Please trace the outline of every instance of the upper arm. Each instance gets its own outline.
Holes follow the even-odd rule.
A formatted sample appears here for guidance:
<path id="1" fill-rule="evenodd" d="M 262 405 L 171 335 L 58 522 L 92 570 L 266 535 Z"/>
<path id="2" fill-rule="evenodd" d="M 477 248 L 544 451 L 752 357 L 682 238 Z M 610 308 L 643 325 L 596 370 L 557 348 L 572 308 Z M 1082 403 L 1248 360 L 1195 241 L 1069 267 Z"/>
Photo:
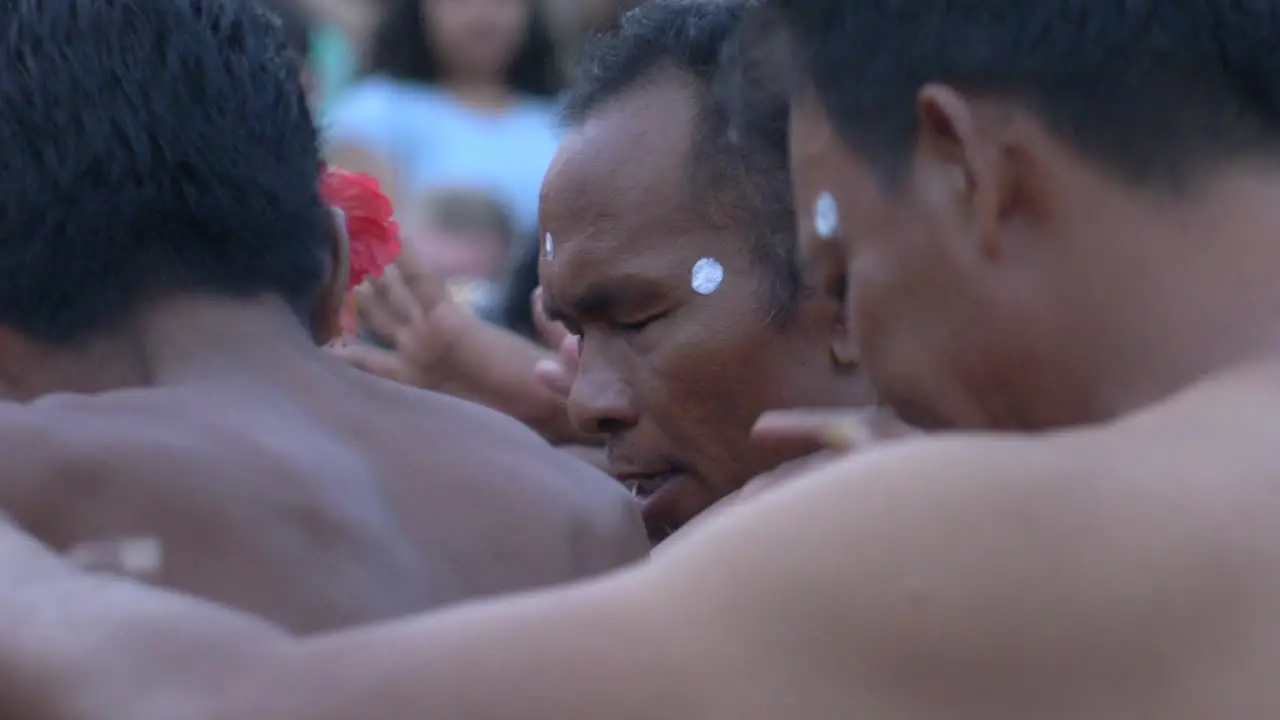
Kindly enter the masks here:
<path id="1" fill-rule="evenodd" d="M 708 662 L 724 668 L 721 687 L 707 689 L 726 717 L 771 708 L 759 716 L 782 717 L 798 708 L 827 709 L 813 716 L 832 717 L 863 713 L 916 718 L 1045 717 L 1058 712 L 1088 714 L 1095 699 L 1105 696 L 1112 710 L 1141 707 L 1153 677 L 1171 678 L 1202 662 L 1194 650 L 1206 634 L 1236 620 L 1227 612 L 1249 574 L 1223 570 L 1225 517 L 1203 526 L 1187 519 L 1203 513 L 1202 503 L 1180 499 L 1155 483 L 1065 475 L 1056 454 L 1042 451 L 1043 441 L 956 440 L 912 442 L 830 466 L 715 519 L 680 543 L 654 553 L 655 591 L 680 592 L 672 621 L 699 635 Z"/>
<path id="2" fill-rule="evenodd" d="M 259 715 L 269 708 L 279 717 L 407 716 L 426 712 L 454 718 L 533 717 L 559 718 L 779 718 L 892 717 L 907 720 L 1172 716 L 1173 692 L 1201 680 L 1185 671 L 1213 669 L 1203 644 L 1187 643 L 1187 626 L 1205 622 L 1221 636 L 1224 593 L 1240 591 L 1238 569 L 1222 571 L 1222 543 L 1186 530 L 1184 498 L 1132 477 L 1071 477 L 1032 441 L 914 441 L 829 466 L 710 521 L 642 566 L 587 583 L 467 606 L 379 628 L 305 642 L 265 671 L 253 673 L 261 687 L 237 694 Z"/>

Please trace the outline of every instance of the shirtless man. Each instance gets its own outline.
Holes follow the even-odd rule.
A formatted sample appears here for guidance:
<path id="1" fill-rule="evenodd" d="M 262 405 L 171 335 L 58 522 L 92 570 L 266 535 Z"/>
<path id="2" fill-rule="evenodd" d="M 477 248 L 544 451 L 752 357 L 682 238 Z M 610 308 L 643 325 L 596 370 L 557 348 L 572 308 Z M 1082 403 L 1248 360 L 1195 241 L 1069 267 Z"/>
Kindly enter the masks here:
<path id="1" fill-rule="evenodd" d="M 634 502 L 607 477 L 553 450 L 516 422 L 480 407 L 395 385 L 352 370 L 319 352 L 300 319 L 333 302 L 322 294 L 331 265 L 322 224 L 330 218 L 318 198 L 316 137 L 298 78 L 275 28 L 248 0 L 8 2 L 0 11 L 0 52 L 12 65 L 0 80 L 0 137 L 6 150 L 0 170 L 0 302 L 0 509 L 46 543 L 92 557 L 130 538 L 155 538 L 164 558 L 152 580 L 263 615 L 295 631 L 327 629 L 411 612 L 478 595 L 568 581 L 643 557 L 648 549 Z"/>
<path id="2" fill-rule="evenodd" d="M 652 537 L 658 541 L 757 475 L 795 457 L 792 443 L 765 450 L 750 444 L 751 428 L 765 410 L 823 405 L 841 407 L 868 405 L 874 397 L 861 372 L 843 318 L 843 295 L 806 284 L 798 266 L 794 218 L 787 175 L 786 96 L 780 88 L 730 133 L 727 95 L 718 88 L 722 51 L 751 5 L 741 0 L 711 3 L 653 0 L 626 14 L 616 31 L 594 38 L 584 52 L 578 79 L 566 96 L 564 116 L 570 128 L 543 185 L 540 208 L 542 305 L 577 336 L 578 370 L 559 414 L 568 416 L 581 434 L 607 438 L 607 470 L 645 500 L 644 515 Z M 367 296 L 364 303 L 369 314 L 417 318 L 421 325 L 395 331 L 404 360 L 451 352 L 456 372 L 424 371 L 418 375 L 474 376 L 477 368 L 522 358 L 479 339 L 505 333 L 471 319 L 441 317 L 458 309 L 400 313 Z M 414 337 L 432 325 L 450 334 L 430 344 Z M 380 294 L 386 298 L 412 296 L 412 284 Z M 350 356 L 382 355 L 376 348 L 353 348 Z M 524 359 L 524 378 L 532 385 L 534 360 Z M 520 377 L 519 365 L 493 377 Z M 388 274 L 390 283 L 403 272 L 419 277 L 412 267 Z"/>
<path id="3" fill-rule="evenodd" d="M 451 718 L 772 718 L 1264 720 L 1280 717 L 1280 492 L 1275 429 L 1280 422 L 1280 284 L 1274 283 L 1280 217 L 1274 49 L 1277 15 L 1267 6 L 1185 0 L 1110 2 L 988 3 L 777 0 L 767 28 L 790 27 L 800 64 L 792 134 L 797 192 L 803 237 L 819 270 L 848 278 L 858 335 L 875 375 L 916 418 L 941 425 L 1036 428 L 1036 433 L 945 433 L 858 455 L 711 520 L 642 566 L 583 584 L 317 639 L 292 640 L 246 619 L 124 582 L 79 575 L 16 533 L 4 542 L 7 595 L 0 596 L 0 674 L 15 701 L 3 709 L 25 718 L 155 717 L 234 718 L 446 717 Z M 164 661 L 179 652 L 190 664 L 180 669 Z"/>

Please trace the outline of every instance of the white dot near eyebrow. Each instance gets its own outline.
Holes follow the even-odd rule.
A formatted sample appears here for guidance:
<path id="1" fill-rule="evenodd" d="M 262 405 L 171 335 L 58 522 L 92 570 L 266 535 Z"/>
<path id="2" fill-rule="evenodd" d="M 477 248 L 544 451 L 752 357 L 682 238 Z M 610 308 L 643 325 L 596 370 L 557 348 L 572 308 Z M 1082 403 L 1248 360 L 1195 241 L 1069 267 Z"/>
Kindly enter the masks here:
<path id="1" fill-rule="evenodd" d="M 544 245 L 545 253 L 548 260 L 554 259 L 554 243 L 552 235 L 548 231 L 545 235 Z"/>
<path id="2" fill-rule="evenodd" d="M 715 258 L 705 257 L 699 260 L 693 265 L 691 273 L 691 286 L 694 291 L 703 295 L 708 295 L 714 292 L 720 285 L 724 277 L 724 268 Z"/>
<path id="3" fill-rule="evenodd" d="M 813 223 L 816 234 L 823 239 L 833 239 L 839 229 L 840 220 L 838 206 L 831 192 L 822 192 L 815 201 Z"/>

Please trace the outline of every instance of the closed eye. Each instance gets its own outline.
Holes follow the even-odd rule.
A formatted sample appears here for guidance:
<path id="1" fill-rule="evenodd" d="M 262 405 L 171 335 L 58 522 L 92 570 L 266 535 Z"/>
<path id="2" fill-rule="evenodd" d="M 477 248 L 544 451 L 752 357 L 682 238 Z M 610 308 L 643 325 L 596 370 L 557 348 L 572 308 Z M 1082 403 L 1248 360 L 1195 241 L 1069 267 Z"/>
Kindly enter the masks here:
<path id="1" fill-rule="evenodd" d="M 649 317 L 639 321 L 631 322 L 615 322 L 614 327 L 623 333 L 634 334 L 642 331 L 652 324 L 666 317 L 670 313 L 661 313 Z"/>

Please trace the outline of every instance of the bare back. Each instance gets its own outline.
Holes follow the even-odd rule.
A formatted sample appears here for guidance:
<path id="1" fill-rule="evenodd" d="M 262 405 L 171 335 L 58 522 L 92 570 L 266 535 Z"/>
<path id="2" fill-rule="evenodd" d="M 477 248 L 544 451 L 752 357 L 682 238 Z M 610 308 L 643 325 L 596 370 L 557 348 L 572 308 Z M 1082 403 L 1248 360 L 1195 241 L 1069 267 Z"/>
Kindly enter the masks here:
<path id="1" fill-rule="evenodd" d="M 602 474 L 554 450 L 515 421 L 474 405 L 388 383 L 326 361 L 301 365 L 291 376 L 266 383 L 244 378 L 213 384 L 127 390 L 102 395 L 54 397 L 29 407 L 6 406 L 0 412 L 0 423 L 26 428 L 25 432 L 5 430 L 8 473 L 0 486 L 0 505 L 40 538 L 63 550 L 83 542 L 142 536 L 161 539 L 164 565 L 154 581 L 258 613 L 293 630 L 317 630 L 395 616 L 478 595 L 539 586 L 588 576 L 643 557 L 648 545 L 631 498 Z"/>

